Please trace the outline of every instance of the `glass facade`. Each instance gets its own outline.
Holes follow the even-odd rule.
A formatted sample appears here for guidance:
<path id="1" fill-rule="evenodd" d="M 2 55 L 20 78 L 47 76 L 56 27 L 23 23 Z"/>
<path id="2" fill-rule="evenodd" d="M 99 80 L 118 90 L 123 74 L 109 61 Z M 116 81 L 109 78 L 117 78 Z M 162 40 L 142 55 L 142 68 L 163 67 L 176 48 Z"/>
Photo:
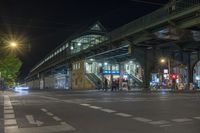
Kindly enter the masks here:
<path id="1" fill-rule="evenodd" d="M 195 88 L 200 89 L 200 61 L 198 62 L 197 63 L 194 68 L 193 75 L 193 79 L 195 87 Z"/>
<path id="2" fill-rule="evenodd" d="M 90 34 L 92 35 L 85 35 L 75 39 L 71 41 L 70 46 L 71 44 L 71 53 L 76 53 L 80 52 L 80 51 L 88 48 L 103 42 L 107 40 L 107 38 L 105 36 L 101 35 L 94 35 Z"/>
<path id="3" fill-rule="evenodd" d="M 122 85 L 122 83 L 126 82 L 129 87 L 129 89 L 133 89 L 138 85 L 138 81 L 140 83 L 144 82 L 142 80 L 143 74 L 143 70 L 140 64 L 137 62 L 133 60 L 128 61 L 119 63 L 103 62 L 96 62 L 94 58 L 92 62 L 90 58 L 90 60 L 86 60 L 85 65 L 85 72 L 88 74 L 94 74 L 98 77 L 99 77 L 103 80 L 105 77 L 108 81 L 109 88 L 111 84 L 111 80 L 115 81 L 119 81 L 119 85 Z"/>
<path id="4" fill-rule="evenodd" d="M 105 33 L 100 25 L 99 24 L 95 24 L 87 33 L 88 34 L 84 34 L 78 37 L 67 41 L 63 43 L 49 54 L 32 69 L 32 71 L 33 71 L 38 68 L 42 65 L 48 61 L 49 61 L 55 57 L 57 57 L 61 55 L 63 56 L 63 53 L 65 53 L 65 55 L 68 55 L 76 53 L 81 52 L 81 51 L 93 46 L 97 45 L 109 39 L 105 36 Z"/>

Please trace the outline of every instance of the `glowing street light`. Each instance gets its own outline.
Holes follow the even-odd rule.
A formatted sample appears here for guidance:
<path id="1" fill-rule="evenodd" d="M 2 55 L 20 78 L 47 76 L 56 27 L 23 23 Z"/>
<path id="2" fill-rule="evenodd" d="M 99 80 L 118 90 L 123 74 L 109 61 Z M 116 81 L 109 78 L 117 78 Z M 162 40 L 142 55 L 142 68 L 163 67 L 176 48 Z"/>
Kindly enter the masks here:
<path id="1" fill-rule="evenodd" d="M 166 61 L 163 57 L 160 61 L 161 63 L 165 63 Z"/>
<path id="2" fill-rule="evenodd" d="M 15 42 L 11 42 L 10 45 L 11 48 L 17 48 L 18 44 Z"/>
<path id="3" fill-rule="evenodd" d="M 167 64 L 168 70 L 169 75 L 171 71 L 171 66 L 170 59 L 168 58 L 161 58 L 160 61 L 161 64 Z"/>

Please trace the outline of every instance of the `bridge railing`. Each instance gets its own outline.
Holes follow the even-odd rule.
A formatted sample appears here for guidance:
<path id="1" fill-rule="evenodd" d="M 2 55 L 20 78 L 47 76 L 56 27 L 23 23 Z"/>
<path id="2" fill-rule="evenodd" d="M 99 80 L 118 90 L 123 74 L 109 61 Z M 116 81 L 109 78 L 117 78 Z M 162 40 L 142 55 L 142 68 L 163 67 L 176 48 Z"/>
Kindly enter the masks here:
<path id="1" fill-rule="evenodd" d="M 175 16 L 180 13 L 184 12 L 190 9 L 192 9 L 198 6 L 200 6 L 200 0 L 178 0 L 180 1 L 176 1 L 176 3 L 170 3 L 159 9 L 151 13 L 139 18 L 134 21 L 127 24 L 109 33 L 110 38 L 111 36 L 111 41 L 113 41 L 125 37 L 123 36 L 128 36 L 129 34 L 133 34 L 143 30 L 153 25 L 157 25 L 168 20 L 171 17 Z"/>

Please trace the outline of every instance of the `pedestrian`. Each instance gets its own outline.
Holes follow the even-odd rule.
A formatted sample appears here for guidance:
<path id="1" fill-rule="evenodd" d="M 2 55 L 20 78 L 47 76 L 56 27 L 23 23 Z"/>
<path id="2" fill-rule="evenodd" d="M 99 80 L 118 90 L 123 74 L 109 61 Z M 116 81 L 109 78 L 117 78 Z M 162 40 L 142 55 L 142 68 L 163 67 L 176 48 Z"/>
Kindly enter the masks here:
<path id="1" fill-rule="evenodd" d="M 119 77 L 116 81 L 116 91 L 119 91 Z"/>
<path id="2" fill-rule="evenodd" d="M 112 80 L 111 87 L 111 91 L 117 90 L 116 89 L 116 85 L 115 80 Z"/>
<path id="3" fill-rule="evenodd" d="M 105 77 L 104 86 L 105 91 L 109 90 L 108 89 L 108 79 L 106 78 Z"/>

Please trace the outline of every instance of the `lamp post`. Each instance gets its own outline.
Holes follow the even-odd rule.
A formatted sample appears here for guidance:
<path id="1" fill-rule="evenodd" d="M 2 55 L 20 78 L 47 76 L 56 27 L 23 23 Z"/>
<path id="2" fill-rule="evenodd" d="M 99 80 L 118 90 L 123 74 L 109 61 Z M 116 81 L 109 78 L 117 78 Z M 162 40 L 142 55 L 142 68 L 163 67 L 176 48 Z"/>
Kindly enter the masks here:
<path id="1" fill-rule="evenodd" d="M 170 75 L 171 71 L 171 66 L 170 59 L 168 58 L 161 58 L 160 61 L 161 64 L 166 64 L 167 63 L 168 72 Z"/>

